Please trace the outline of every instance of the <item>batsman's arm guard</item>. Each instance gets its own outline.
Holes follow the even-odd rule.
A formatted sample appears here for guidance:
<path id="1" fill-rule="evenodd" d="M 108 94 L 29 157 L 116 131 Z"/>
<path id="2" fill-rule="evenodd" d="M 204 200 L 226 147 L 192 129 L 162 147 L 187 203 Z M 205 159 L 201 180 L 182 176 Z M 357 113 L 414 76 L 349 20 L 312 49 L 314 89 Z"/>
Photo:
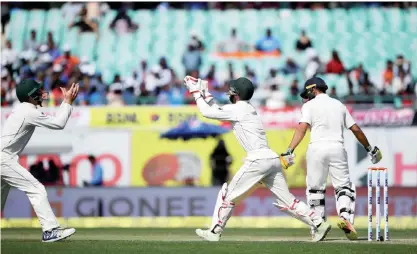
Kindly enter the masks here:
<path id="1" fill-rule="evenodd" d="M 355 205 L 356 197 L 356 186 L 352 183 L 351 182 L 351 187 L 341 187 L 335 190 L 335 195 L 336 207 L 338 215 L 339 217 L 342 212 L 346 212 L 349 213 L 349 220 L 352 225 L 354 224 Z M 351 201 L 349 207 L 343 207 L 343 206 L 339 200 L 340 196 L 345 196 L 349 197 Z"/>

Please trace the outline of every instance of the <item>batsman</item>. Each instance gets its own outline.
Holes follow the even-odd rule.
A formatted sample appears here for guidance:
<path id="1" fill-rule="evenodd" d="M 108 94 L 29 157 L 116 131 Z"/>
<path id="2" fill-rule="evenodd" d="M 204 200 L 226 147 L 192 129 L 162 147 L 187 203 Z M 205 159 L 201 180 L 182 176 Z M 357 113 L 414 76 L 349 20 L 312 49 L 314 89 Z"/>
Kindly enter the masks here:
<path id="1" fill-rule="evenodd" d="M 232 103 L 221 107 L 214 103 L 213 98 L 207 89 L 207 82 L 187 76 L 184 80 L 185 85 L 193 96 L 202 115 L 207 118 L 230 122 L 236 138 L 247 154 L 243 165 L 229 183 L 224 183 L 217 197 L 210 228 L 206 230 L 197 229 L 196 234 L 207 241 L 219 241 L 228 221 L 232 214 L 236 203 L 260 183 L 264 184 L 273 194 L 275 198 L 274 205 L 284 212 L 296 218 L 315 229 L 316 234 L 312 241 L 318 242 L 324 238 L 331 227 L 320 215 L 311 210 L 305 203 L 298 200 L 289 192 L 283 173 L 279 156 L 269 148 L 264 128 L 260 117 L 249 101 L 252 97 L 254 92 L 254 85 L 248 78 L 239 78 L 230 82 L 228 95 Z"/>
<path id="2" fill-rule="evenodd" d="M 46 191 L 43 185 L 25 168 L 18 163 L 19 155 L 24 149 L 34 132 L 36 127 L 40 127 L 57 130 L 62 130 L 65 126 L 72 112 L 72 104 L 78 93 L 79 88 L 78 84 L 72 84 L 69 90 L 61 88 L 64 99 L 55 117 L 47 116 L 36 108 L 42 105 L 42 101 L 49 96 L 42 88 L 41 84 L 31 79 L 24 79 L 16 88 L 16 93 L 17 97 L 21 103 L 16 106 L 6 121 L 2 129 L 1 139 L 2 143 L 1 158 L 1 208 L 3 213 L 10 187 L 14 187 L 26 193 L 33 208 L 40 222 L 43 231 L 42 242 L 53 242 L 65 239 L 75 233 L 75 229 L 71 228 L 62 228 L 59 224 L 53 212 L 48 200 Z"/>
<path id="3" fill-rule="evenodd" d="M 344 146 L 344 129 L 350 129 L 357 139 L 364 147 L 369 154 L 373 164 L 378 163 L 382 158 L 381 152 L 376 146 L 372 147 L 360 127 L 356 124 L 348 110 L 341 102 L 328 96 L 325 92 L 328 88 L 324 80 L 318 77 L 314 77 L 306 81 L 301 97 L 307 101 L 302 107 L 302 115 L 291 142 L 286 153 L 280 154 L 285 169 L 292 165 L 295 157 L 293 152 L 305 136 L 307 129 L 311 128 L 311 136 L 307 151 L 307 175 L 306 179 L 307 187 L 306 193 L 308 204 L 319 214 L 326 220 L 325 204 L 326 182 L 329 173 L 335 192 L 336 207 L 339 218 L 338 227 L 345 232 L 346 237 L 351 240 L 357 240 L 357 233 L 353 226 L 354 219 L 356 192 L 355 185 L 351 182 L 349 173 L 347 153 Z M 314 234 L 316 229 L 312 227 L 312 234 Z"/>

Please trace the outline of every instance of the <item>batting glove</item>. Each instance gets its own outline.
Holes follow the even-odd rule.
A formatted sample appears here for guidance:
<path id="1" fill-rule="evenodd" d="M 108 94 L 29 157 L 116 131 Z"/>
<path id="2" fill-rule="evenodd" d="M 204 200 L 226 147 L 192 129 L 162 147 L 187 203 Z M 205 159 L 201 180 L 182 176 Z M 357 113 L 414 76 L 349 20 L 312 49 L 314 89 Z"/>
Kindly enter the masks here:
<path id="1" fill-rule="evenodd" d="M 374 164 L 378 163 L 382 158 L 382 154 L 378 147 L 376 147 L 376 146 L 372 148 L 371 146 L 366 149 L 371 158 L 371 162 Z"/>
<path id="2" fill-rule="evenodd" d="M 295 163 L 295 154 L 293 153 L 293 149 L 289 148 L 288 148 L 287 152 L 281 154 L 280 157 L 281 164 L 284 169 L 288 169 L 289 167 Z"/>

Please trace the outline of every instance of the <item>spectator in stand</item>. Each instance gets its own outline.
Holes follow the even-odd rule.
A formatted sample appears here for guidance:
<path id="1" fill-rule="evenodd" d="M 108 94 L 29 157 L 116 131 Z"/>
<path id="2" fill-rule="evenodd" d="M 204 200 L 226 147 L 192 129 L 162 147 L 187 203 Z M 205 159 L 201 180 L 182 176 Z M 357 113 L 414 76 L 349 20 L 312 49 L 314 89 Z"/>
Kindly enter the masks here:
<path id="1" fill-rule="evenodd" d="M 139 105 L 150 105 L 155 104 L 156 100 L 156 97 L 151 94 L 147 89 L 146 91 L 146 87 L 144 84 L 140 86 L 140 94 L 138 97 L 136 104 Z"/>
<path id="2" fill-rule="evenodd" d="M 50 77 L 47 78 L 44 86 L 46 86 L 50 89 L 49 98 L 49 105 L 51 106 L 55 106 L 60 105 L 63 99 L 62 91 L 61 91 L 60 87 L 64 87 L 66 86 L 66 82 L 62 81 L 60 77 L 63 69 L 61 65 L 57 64 L 53 66 L 53 71 Z"/>
<path id="3" fill-rule="evenodd" d="M 90 20 L 88 17 L 88 12 L 86 7 L 84 6 L 81 10 L 79 14 L 78 20 L 69 24 L 69 28 L 71 28 L 78 27 L 80 33 L 88 32 L 92 32 L 97 33 L 98 31 L 98 23 L 97 25 L 96 21 Z"/>
<path id="4" fill-rule="evenodd" d="M 185 69 L 186 75 L 188 75 L 193 71 L 199 71 L 200 68 L 202 64 L 201 51 L 196 49 L 190 44 L 187 49 L 183 56 L 182 61 L 183 64 Z"/>
<path id="5" fill-rule="evenodd" d="M 309 79 L 310 78 L 321 72 L 321 62 L 316 51 L 312 48 L 308 48 L 306 51 L 307 59 L 308 59 L 307 63 L 305 67 L 305 79 Z"/>
<path id="6" fill-rule="evenodd" d="M 394 76 L 400 76 L 400 70 L 402 70 L 405 75 L 408 76 L 410 75 L 411 65 L 411 64 L 409 61 L 405 60 L 403 55 L 398 55 L 396 59 L 394 69 L 393 67 Z"/>
<path id="7" fill-rule="evenodd" d="M 88 104 L 93 106 L 97 106 L 106 105 L 106 98 L 105 93 L 99 92 L 97 86 L 92 86 L 89 92 L 88 100 Z"/>
<path id="8" fill-rule="evenodd" d="M 103 186 L 104 181 L 103 176 L 103 169 L 99 162 L 97 160 L 95 156 L 89 154 L 88 159 L 92 166 L 92 170 L 93 174 L 92 175 L 92 179 L 90 182 L 84 181 L 84 186 Z"/>
<path id="9" fill-rule="evenodd" d="M 74 20 L 76 17 L 81 11 L 85 5 L 84 3 L 78 2 L 65 2 L 67 3 L 63 4 L 61 11 L 63 16 L 66 20 Z"/>
<path id="10" fill-rule="evenodd" d="M 10 40 L 7 40 L 5 44 L 6 47 L 2 49 L 1 56 L 1 62 L 2 64 L 9 72 L 11 75 L 13 72 L 13 65 L 17 60 L 17 52 L 12 48 L 12 44 Z"/>
<path id="11" fill-rule="evenodd" d="M 333 74 L 338 74 L 340 75 L 344 73 L 344 66 L 336 50 L 333 50 L 332 53 L 332 58 L 329 62 L 326 67 L 326 73 Z"/>
<path id="12" fill-rule="evenodd" d="M 278 72 L 276 69 L 270 69 L 269 74 L 269 75 L 266 79 L 264 83 L 263 87 L 265 87 L 269 90 L 272 85 L 278 85 L 278 86 L 282 85 L 284 81 L 282 77 L 278 75 L 277 76 Z"/>
<path id="13" fill-rule="evenodd" d="M 66 78 L 67 77 L 68 78 L 71 74 L 74 69 L 80 62 L 80 60 L 75 56 L 71 55 L 71 49 L 69 45 L 67 43 L 63 48 L 64 54 L 56 59 L 54 62 L 54 64 L 58 64 L 64 67 L 64 71 L 63 72 Z"/>
<path id="14" fill-rule="evenodd" d="M 75 101 L 76 105 L 84 105 L 82 106 L 88 105 L 89 98 L 90 80 L 89 76 L 85 75 L 84 75 L 79 83 L 79 92 L 77 97 Z"/>
<path id="15" fill-rule="evenodd" d="M 260 39 L 256 42 L 256 50 L 264 52 L 270 52 L 281 51 L 281 47 L 280 42 L 278 38 L 272 36 L 272 32 L 270 28 L 269 27 L 266 31 L 266 36 Z"/>
<path id="16" fill-rule="evenodd" d="M 231 37 L 219 43 L 217 47 L 217 51 L 223 53 L 229 53 L 244 52 L 248 51 L 248 45 L 242 40 L 240 40 L 237 36 L 236 28 L 231 29 Z"/>
<path id="17" fill-rule="evenodd" d="M 369 95 L 374 94 L 374 88 L 375 88 L 373 83 L 369 80 L 369 74 L 365 72 L 364 73 L 364 77 L 363 82 L 360 83 L 361 89 L 362 94 Z"/>
<path id="18" fill-rule="evenodd" d="M 128 14 L 129 13 L 127 13 L 130 8 L 130 4 L 126 3 L 123 3 L 121 8 L 119 9 L 117 14 L 113 20 L 110 25 L 110 28 L 115 30 L 117 34 L 124 34 L 132 32 L 137 30 L 138 29 L 138 25 L 132 22 L 132 20 Z"/>
<path id="19" fill-rule="evenodd" d="M 31 30 L 30 37 L 29 39 L 25 41 L 25 50 L 28 50 L 37 51 L 40 45 L 36 38 L 37 36 L 36 30 Z"/>
<path id="20" fill-rule="evenodd" d="M 140 66 L 136 71 L 135 69 L 136 77 L 136 81 L 141 85 L 145 84 L 146 80 L 146 77 L 148 73 L 148 66 L 146 60 L 142 60 L 140 64 Z"/>
<path id="21" fill-rule="evenodd" d="M 169 85 L 163 85 L 158 95 L 157 94 L 156 103 L 158 105 L 169 105 L 170 87 Z"/>
<path id="22" fill-rule="evenodd" d="M 216 68 L 214 64 L 212 64 L 205 78 L 208 82 L 208 85 L 209 91 L 212 91 L 214 87 L 216 87 L 220 85 L 218 81 L 216 79 Z"/>
<path id="23" fill-rule="evenodd" d="M 312 47 L 312 43 L 310 39 L 306 34 L 305 30 L 303 30 L 302 29 L 300 38 L 296 41 L 296 49 L 299 51 L 303 51 L 307 49 Z"/>
<path id="24" fill-rule="evenodd" d="M 136 89 L 130 84 L 126 84 L 125 82 L 126 85 L 122 93 L 122 97 L 125 104 L 126 105 L 135 105 L 137 100 L 137 99 L 134 93 L 134 89 Z"/>
<path id="25" fill-rule="evenodd" d="M 256 74 L 254 70 L 250 69 L 248 65 L 245 65 L 245 77 L 246 77 L 254 84 L 255 88 L 259 85 L 258 84 Z"/>
<path id="26" fill-rule="evenodd" d="M 296 79 L 294 79 L 290 87 L 290 92 L 289 96 L 288 96 L 286 101 L 287 105 L 292 106 L 293 106 L 297 105 L 301 103 L 300 96 L 300 94 L 298 86 L 298 80 Z"/>
<path id="27" fill-rule="evenodd" d="M 188 45 L 192 45 L 192 47 L 196 50 L 203 51 L 205 49 L 204 45 L 202 41 L 198 36 L 197 32 L 196 31 L 192 31 L 191 34 L 190 43 L 189 41 Z"/>
<path id="28" fill-rule="evenodd" d="M 173 71 L 169 66 L 165 57 L 161 57 L 159 61 L 159 65 L 160 69 L 159 73 L 160 75 L 160 85 L 168 85 L 170 86 L 173 82 L 174 77 L 173 72 Z"/>
<path id="29" fill-rule="evenodd" d="M 3 69 L 1 75 L 2 73 L 2 88 L 4 88 L 4 99 L 7 105 L 9 106 L 13 106 L 19 103 L 19 102 L 16 95 L 16 83 L 11 77 L 8 73 L 7 70 Z"/>
<path id="30" fill-rule="evenodd" d="M 270 97 L 268 98 L 266 102 L 266 106 L 271 109 L 277 109 L 284 108 L 286 104 L 285 102 L 286 100 L 286 96 L 284 92 L 279 89 L 281 88 L 277 85 L 272 85 L 270 89 L 271 89 Z"/>
<path id="31" fill-rule="evenodd" d="M 116 74 L 114 78 L 114 80 L 112 84 L 110 85 L 109 92 L 107 95 L 107 97 L 108 105 L 113 106 L 124 106 L 125 104 L 122 97 L 123 85 L 119 74 Z"/>
<path id="32" fill-rule="evenodd" d="M 176 81 L 171 89 L 170 88 L 169 95 L 169 104 L 172 105 L 180 105 L 185 104 L 185 95 L 187 92 L 187 90 L 180 80 L 179 80 L 177 81 Z"/>
<path id="33" fill-rule="evenodd" d="M 399 76 L 396 76 L 393 81 L 392 88 L 392 93 L 395 95 L 400 95 L 405 93 L 411 83 L 411 79 L 408 77 L 403 69 L 399 69 Z"/>
<path id="34" fill-rule="evenodd" d="M 393 86 L 392 85 L 393 79 L 394 77 L 393 66 L 394 68 L 393 63 L 391 60 L 388 60 L 386 63 L 386 68 L 383 73 L 383 86 L 384 88 L 389 87 Z"/>
<path id="35" fill-rule="evenodd" d="M 330 92 L 329 96 L 335 99 L 339 99 L 338 98 L 336 90 L 336 87 L 332 87 L 330 91 Z"/>
<path id="36" fill-rule="evenodd" d="M 48 32 L 47 37 L 47 42 L 48 52 L 52 59 L 55 60 L 60 56 L 60 52 L 54 41 L 52 32 Z"/>
<path id="37" fill-rule="evenodd" d="M 299 71 L 300 67 L 292 60 L 294 59 L 288 58 L 285 65 L 284 66 L 281 70 L 285 75 L 294 74 L 295 74 Z"/>

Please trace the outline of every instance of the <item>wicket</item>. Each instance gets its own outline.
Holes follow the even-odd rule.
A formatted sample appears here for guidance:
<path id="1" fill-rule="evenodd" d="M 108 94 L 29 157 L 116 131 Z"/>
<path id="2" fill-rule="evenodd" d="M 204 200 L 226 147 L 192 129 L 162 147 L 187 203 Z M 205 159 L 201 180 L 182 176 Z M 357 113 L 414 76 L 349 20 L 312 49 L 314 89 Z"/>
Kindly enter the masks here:
<path id="1" fill-rule="evenodd" d="M 388 223 L 388 172 L 387 168 L 372 167 L 368 169 L 367 181 L 368 185 L 368 241 L 372 241 L 373 239 L 372 219 L 373 203 L 373 193 L 372 189 L 373 185 L 373 173 L 375 170 L 376 178 L 376 192 L 375 190 L 376 198 L 376 241 L 385 241 L 389 240 Z M 381 224 L 380 222 L 381 218 L 380 203 L 381 205 L 381 196 L 380 191 L 381 185 L 380 180 L 381 170 L 384 174 L 384 207 L 383 205 L 384 213 L 384 238 L 381 237 L 381 232 L 380 228 Z"/>

